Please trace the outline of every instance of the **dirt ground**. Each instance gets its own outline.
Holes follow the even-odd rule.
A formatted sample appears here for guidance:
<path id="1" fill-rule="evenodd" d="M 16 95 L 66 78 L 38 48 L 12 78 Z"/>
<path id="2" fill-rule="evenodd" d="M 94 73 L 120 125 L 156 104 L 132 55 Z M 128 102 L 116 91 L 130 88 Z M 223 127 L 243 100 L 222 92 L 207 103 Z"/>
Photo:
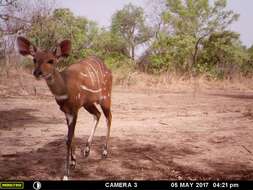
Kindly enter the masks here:
<path id="1" fill-rule="evenodd" d="M 76 130 L 77 150 L 76 148 L 77 164 L 75 169 L 71 171 L 70 179 L 79 180 L 96 180 L 105 179 L 118 180 L 123 179 L 142 180 L 167 179 L 171 180 L 180 179 L 209 179 L 216 180 L 226 179 L 235 180 L 240 179 L 253 180 L 253 90 L 221 89 L 190 90 L 186 89 L 155 89 L 149 88 L 145 89 L 127 88 L 117 86 L 113 88 L 112 105 L 113 119 L 108 159 L 101 159 L 102 146 L 105 141 L 106 127 L 104 117 L 100 122 L 95 135 L 89 158 L 84 158 L 81 153 L 94 124 L 93 117 L 84 110 L 80 110 Z M 20 88 L 20 84 L 0 84 L 0 179 L 40 179 L 57 180 L 62 178 L 66 151 L 65 142 L 67 130 L 64 115 L 58 108 L 53 98 L 43 81 L 35 81 L 32 77 L 28 80 L 36 87 L 37 96 L 34 95 L 32 87 L 29 92 L 16 90 Z"/>

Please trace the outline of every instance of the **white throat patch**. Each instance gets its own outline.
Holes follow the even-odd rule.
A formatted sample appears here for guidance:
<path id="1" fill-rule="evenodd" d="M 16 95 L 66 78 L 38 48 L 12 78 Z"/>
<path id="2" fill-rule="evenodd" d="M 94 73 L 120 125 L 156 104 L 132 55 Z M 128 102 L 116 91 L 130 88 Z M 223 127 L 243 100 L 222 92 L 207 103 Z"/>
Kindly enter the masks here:
<path id="1" fill-rule="evenodd" d="M 55 95 L 55 99 L 58 100 L 64 100 L 68 99 L 68 95 L 66 94 L 62 95 Z"/>

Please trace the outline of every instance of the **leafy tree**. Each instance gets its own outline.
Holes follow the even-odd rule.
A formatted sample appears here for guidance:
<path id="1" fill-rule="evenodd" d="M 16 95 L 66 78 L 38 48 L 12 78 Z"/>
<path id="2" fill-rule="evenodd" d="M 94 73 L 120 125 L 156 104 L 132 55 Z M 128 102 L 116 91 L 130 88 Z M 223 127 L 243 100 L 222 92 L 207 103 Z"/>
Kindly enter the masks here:
<path id="1" fill-rule="evenodd" d="M 160 33 L 158 38 L 153 45 L 152 50 L 153 48 L 153 52 L 150 57 L 151 61 L 149 66 L 148 66 L 152 71 L 152 68 L 156 72 L 170 71 L 183 72 L 186 70 L 187 66 L 187 59 L 189 59 L 189 55 L 190 55 L 193 48 L 193 43 L 194 39 L 190 36 L 179 36 L 181 35 L 170 36 Z"/>
<path id="2" fill-rule="evenodd" d="M 251 76 L 252 78 L 253 68 L 253 44 L 251 47 L 246 50 L 248 56 L 248 60 L 243 64 L 241 70 L 242 68 L 242 73 L 246 76 Z"/>
<path id="3" fill-rule="evenodd" d="M 67 59 L 63 61 L 62 65 L 66 65 L 68 63 L 72 63 L 74 59 L 80 59 L 89 55 L 97 55 L 102 58 L 111 60 L 111 64 L 123 58 L 125 59 L 127 57 L 128 53 L 125 41 L 118 35 L 114 35 L 111 31 L 107 31 L 101 28 L 94 22 L 82 17 L 77 17 L 68 9 L 55 9 L 51 15 L 42 16 L 35 15 L 32 20 L 33 21 L 30 30 L 27 34 L 32 41 L 38 46 L 47 49 L 53 48 L 55 44 L 59 41 L 63 39 L 70 39 L 72 42 L 72 52 L 71 56 Z"/>
<path id="4" fill-rule="evenodd" d="M 77 49 L 83 42 L 85 38 L 85 34 L 86 28 L 88 22 L 87 19 L 79 17 L 75 17 L 72 12 L 68 9 L 55 9 L 52 15 L 43 16 L 39 15 L 35 15 L 32 19 L 32 26 L 28 34 L 33 40 L 35 43 L 37 45 L 44 48 L 49 48 L 53 46 L 57 41 L 62 39 L 65 38 L 72 40 L 73 44 L 73 49 Z"/>
<path id="5" fill-rule="evenodd" d="M 250 61 L 253 63 L 253 45 L 249 48 L 248 47 L 247 53 L 248 51 Z"/>
<path id="6" fill-rule="evenodd" d="M 66 38 L 72 40 L 72 54 L 68 59 L 63 61 L 63 67 L 68 63 L 73 63 L 73 60 L 80 59 L 88 55 L 97 55 L 105 60 L 112 69 L 121 67 L 122 71 L 132 71 L 138 66 L 144 65 L 145 69 L 153 73 L 168 72 L 172 71 L 181 74 L 187 71 L 206 74 L 212 77 L 221 78 L 233 75 L 234 72 L 250 76 L 253 72 L 253 46 L 248 49 L 242 45 L 239 39 L 239 34 L 228 30 L 228 26 L 235 21 L 236 21 L 239 15 L 226 8 L 227 0 L 148 0 L 156 4 L 151 14 L 151 18 L 147 21 L 143 8 L 129 4 L 123 7 L 123 9 L 116 11 L 112 18 L 110 29 L 101 28 L 96 22 L 91 21 L 86 18 L 75 16 L 68 8 L 54 8 L 52 0 L 0 0 L 0 56 L 7 51 L 3 39 L 7 39 L 8 43 L 11 35 L 14 43 L 17 32 L 27 36 L 36 45 L 46 49 L 53 48 L 56 43 Z M 136 50 L 143 45 L 148 48 L 140 58 L 136 59 Z M 138 63 L 136 65 L 130 64 L 134 62 Z M 148 25 L 152 22 L 152 27 Z M 11 50 L 15 49 L 10 47 Z"/>
<path id="7" fill-rule="evenodd" d="M 121 54 L 122 55 L 128 57 L 128 52 L 127 47 L 124 41 L 124 40 L 117 35 L 113 35 L 110 31 L 102 30 L 96 37 L 94 40 L 93 45 L 90 47 L 98 51 L 100 51 L 102 56 L 116 56 Z"/>
<path id="8" fill-rule="evenodd" d="M 70 59 L 78 59 L 85 56 L 86 52 L 85 51 L 85 47 L 87 47 L 93 37 L 91 35 L 95 35 L 97 28 L 96 24 L 89 21 L 85 18 L 81 17 L 77 17 L 68 9 L 64 9 L 55 9 L 51 15 L 44 16 L 36 15 L 32 18 L 32 24 L 30 29 L 27 34 L 30 39 L 38 46 L 47 49 L 54 48 L 56 43 L 63 39 L 70 39 L 72 42 L 72 53 Z M 65 63 L 70 62 L 66 61 Z"/>
<path id="9" fill-rule="evenodd" d="M 203 47 L 200 58 L 196 67 L 200 72 L 204 73 L 209 72 L 215 77 L 222 78 L 225 76 L 232 76 L 236 72 L 240 71 L 240 67 L 242 67 L 246 62 L 248 58 L 247 52 L 246 52 L 239 39 L 239 34 L 234 32 L 229 31 L 220 32 L 214 33 L 207 39 L 203 43 Z"/>
<path id="10" fill-rule="evenodd" d="M 196 64 L 198 51 L 203 40 L 204 39 L 210 37 L 213 33 L 217 32 L 221 32 L 225 30 L 232 22 L 238 19 L 239 15 L 230 10 L 226 10 L 227 0 L 215 0 L 213 4 L 208 0 L 167 0 L 167 10 L 164 14 L 164 19 L 169 25 L 170 32 L 176 35 L 183 35 L 192 36 L 194 39 L 194 47 L 192 51 L 192 60 L 190 63 L 189 68 Z"/>
<path id="11" fill-rule="evenodd" d="M 153 36 L 152 31 L 145 23 L 144 11 L 141 7 L 137 7 L 132 5 L 133 4 L 127 4 L 129 5 L 125 5 L 123 9 L 118 11 L 113 15 L 112 20 L 111 30 L 114 35 L 119 35 L 120 39 L 121 37 L 127 45 L 130 57 L 134 60 L 135 58 L 135 51 L 137 46 L 142 44 L 146 42 Z"/>

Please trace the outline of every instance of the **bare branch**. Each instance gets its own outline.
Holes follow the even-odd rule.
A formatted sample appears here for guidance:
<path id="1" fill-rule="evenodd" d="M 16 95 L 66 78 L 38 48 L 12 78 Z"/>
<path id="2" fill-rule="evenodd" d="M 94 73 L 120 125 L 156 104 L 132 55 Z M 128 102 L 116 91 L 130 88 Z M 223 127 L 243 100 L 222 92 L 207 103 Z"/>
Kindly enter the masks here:
<path id="1" fill-rule="evenodd" d="M 0 0 L 0 7 L 5 7 L 3 6 L 7 7 L 5 6 L 12 6 L 10 5 L 14 6 L 17 1 L 18 0 Z"/>
<path id="2" fill-rule="evenodd" d="M 20 18 L 18 18 L 18 17 L 5 14 L 0 14 L 0 19 L 7 21 L 11 19 L 16 19 L 14 20 L 20 21 L 26 23 L 30 23 L 30 21 Z"/>

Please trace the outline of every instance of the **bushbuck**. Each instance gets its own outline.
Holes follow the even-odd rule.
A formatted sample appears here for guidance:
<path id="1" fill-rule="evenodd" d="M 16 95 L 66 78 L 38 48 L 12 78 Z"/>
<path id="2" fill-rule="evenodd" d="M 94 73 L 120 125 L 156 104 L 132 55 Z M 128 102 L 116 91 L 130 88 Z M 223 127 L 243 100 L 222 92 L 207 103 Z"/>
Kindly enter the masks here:
<path id="1" fill-rule="evenodd" d="M 55 47 L 53 51 L 45 50 L 41 50 L 32 44 L 30 41 L 23 37 L 19 36 L 17 39 L 17 44 L 20 55 L 31 57 L 34 63 L 34 68 L 33 75 L 38 79 L 44 79 L 46 82 L 49 88 L 61 110 L 65 114 L 68 128 L 67 143 L 67 154 L 63 179 L 68 181 L 70 165 L 74 167 L 76 165 L 76 161 L 74 153 L 75 147 L 73 140 L 76 123 L 79 109 L 82 107 L 94 116 L 96 122 L 89 137 L 83 152 L 85 156 L 89 155 L 91 145 L 93 137 L 101 115 L 100 111 L 97 109 L 96 104 L 101 106 L 103 112 L 106 118 L 107 124 L 107 128 L 106 141 L 103 147 L 102 156 L 105 157 L 107 156 L 108 143 L 110 134 L 110 130 L 112 118 L 111 111 L 111 101 L 112 79 L 112 73 L 101 60 L 94 56 L 91 56 L 76 63 L 71 65 L 61 72 L 60 72 L 55 68 L 60 58 L 69 56 L 71 49 L 71 42 L 68 40 L 64 40 Z"/>

